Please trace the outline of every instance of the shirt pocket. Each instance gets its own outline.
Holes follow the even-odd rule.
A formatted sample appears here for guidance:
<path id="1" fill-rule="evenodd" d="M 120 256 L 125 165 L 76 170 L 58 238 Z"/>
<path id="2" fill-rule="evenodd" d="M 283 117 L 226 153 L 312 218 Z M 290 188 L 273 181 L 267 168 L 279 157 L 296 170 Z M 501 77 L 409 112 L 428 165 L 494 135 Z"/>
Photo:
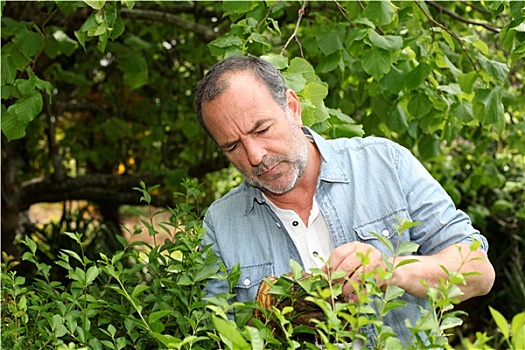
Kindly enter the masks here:
<path id="1" fill-rule="evenodd" d="M 255 300 L 257 291 L 260 284 L 263 279 L 274 275 L 273 263 L 261 263 L 263 264 L 241 266 L 240 269 L 241 274 L 238 282 L 236 286 L 235 285 L 236 300 L 242 302 Z"/>
<path id="2" fill-rule="evenodd" d="M 395 249 L 400 242 L 409 241 L 410 237 L 409 229 L 405 230 L 399 237 L 396 227 L 400 226 L 400 220 L 407 220 L 411 221 L 409 214 L 406 210 L 399 210 L 387 215 L 354 227 L 354 230 L 359 240 L 364 243 L 371 244 L 382 252 L 391 255 L 393 254 L 387 246 L 375 236 L 378 235 L 388 239 L 391 243 L 394 249 Z"/>

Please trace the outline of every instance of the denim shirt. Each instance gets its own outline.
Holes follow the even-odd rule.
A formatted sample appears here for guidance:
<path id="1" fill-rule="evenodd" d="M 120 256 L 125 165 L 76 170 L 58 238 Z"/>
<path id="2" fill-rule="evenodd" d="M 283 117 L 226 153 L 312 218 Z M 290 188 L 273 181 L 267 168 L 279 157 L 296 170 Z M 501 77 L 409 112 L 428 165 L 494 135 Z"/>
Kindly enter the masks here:
<path id="1" fill-rule="evenodd" d="M 394 227 L 400 217 L 422 223 L 405 231 L 400 237 L 400 242 L 411 241 L 420 245 L 417 254 L 426 255 L 434 254 L 455 243 L 470 243 L 474 237 L 481 242 L 481 248 L 487 252 L 488 246 L 486 239 L 472 226 L 470 219 L 464 212 L 457 210 L 448 194 L 408 150 L 389 140 L 375 137 L 326 140 L 310 129 L 303 128 L 304 132 L 311 135 L 322 156 L 321 169 L 315 196 L 327 224 L 334 248 L 353 241 L 358 241 L 372 245 L 389 256 L 391 251 L 371 233 L 376 233 L 389 238 L 395 247 L 398 243 L 398 235 Z M 234 290 L 237 301 L 254 301 L 260 282 L 267 276 L 279 276 L 292 270 L 289 264 L 291 258 L 301 264 L 301 258 L 287 231 L 266 202 L 260 190 L 250 186 L 244 182 L 209 207 L 204 220 L 206 232 L 203 245 L 213 244 L 213 250 L 229 270 L 239 263 L 241 270 L 241 276 Z M 428 302 L 424 299 L 405 293 L 403 299 L 408 305 L 392 310 L 384 320 L 404 342 L 411 337 L 411 332 L 406 328 L 405 319 L 410 319 L 413 325 L 420 316 L 419 306 L 429 310 Z M 206 287 L 208 295 L 229 292 L 227 282 L 218 280 L 211 280 Z"/>

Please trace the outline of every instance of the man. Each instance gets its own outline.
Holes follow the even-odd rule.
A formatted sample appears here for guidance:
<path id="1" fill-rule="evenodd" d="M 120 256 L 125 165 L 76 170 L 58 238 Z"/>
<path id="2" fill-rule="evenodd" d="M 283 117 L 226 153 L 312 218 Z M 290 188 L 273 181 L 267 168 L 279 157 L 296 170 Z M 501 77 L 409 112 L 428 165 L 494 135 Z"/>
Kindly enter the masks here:
<path id="1" fill-rule="evenodd" d="M 456 209 L 444 190 L 406 149 L 388 140 L 376 137 L 326 140 L 310 129 L 302 126 L 300 101 L 295 93 L 286 87 L 280 72 L 267 62 L 253 57 L 231 57 L 215 65 L 197 86 L 195 104 L 200 124 L 245 178 L 243 184 L 212 204 L 205 217 L 204 224 L 207 231 L 203 244 L 213 244 L 213 250 L 228 269 L 240 263 L 241 277 L 234 291 L 237 301 L 254 300 L 259 283 L 267 276 L 279 276 L 290 271 L 289 260 L 294 259 L 306 269 L 323 266 L 317 256 L 328 259 L 332 270 L 346 271 L 351 281 L 358 281 L 362 268 L 357 253 L 368 254 L 370 259 L 367 269 L 384 266 L 381 254 L 390 252 L 372 232 L 388 237 L 396 247 L 398 239 L 394 226 L 400 218 L 423 223 L 404 231 L 400 240 L 418 243 L 417 262 L 396 269 L 391 279 L 378 281 L 380 286 L 395 285 L 405 290 L 406 306 L 392 311 L 385 320 L 404 342 L 411 336 L 403 321 L 408 317 L 413 323 L 420 315 L 418 306 L 428 308 L 423 280 L 430 286 L 437 285 L 446 275 L 440 265 L 453 272 L 462 265 L 461 272 L 477 271 L 480 275 L 467 277 L 467 284 L 461 287 L 464 299 L 488 293 L 494 281 L 494 270 L 487 258 L 487 241 L 471 224 L 469 217 Z M 222 281 L 210 281 L 207 292 L 214 294 L 228 291 L 228 285 Z M 470 243 L 475 239 L 481 242 L 481 248 L 469 254 Z M 343 295 L 351 295 L 354 291 L 351 283 L 344 283 Z M 397 261 L 413 257 L 398 257 Z"/>

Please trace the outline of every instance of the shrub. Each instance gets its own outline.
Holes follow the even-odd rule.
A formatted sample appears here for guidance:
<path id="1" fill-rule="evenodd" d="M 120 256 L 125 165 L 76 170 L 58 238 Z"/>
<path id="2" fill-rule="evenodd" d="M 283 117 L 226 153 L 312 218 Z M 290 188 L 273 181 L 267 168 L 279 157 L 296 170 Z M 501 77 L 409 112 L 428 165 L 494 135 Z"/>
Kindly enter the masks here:
<path id="1" fill-rule="evenodd" d="M 387 264 L 387 271 L 366 271 L 361 285 L 356 287 L 359 303 L 335 302 L 342 292 L 341 285 L 333 281 L 344 276 L 336 274 L 328 275 L 318 268 L 305 277 L 299 265 L 291 260 L 292 272 L 275 280 L 270 290 L 276 298 L 288 298 L 289 302 L 285 307 L 264 308 L 254 302 L 232 302 L 232 294 L 205 297 L 204 286 L 212 278 L 226 279 L 231 287 L 236 284 L 239 277 L 239 268 L 227 271 L 213 254 L 210 246 L 200 247 L 204 232 L 197 202 L 202 192 L 193 181 L 185 181 L 186 194 L 176 193 L 181 201 L 175 208 L 152 213 L 135 210 L 149 234 L 155 236 L 160 232 L 168 232 L 169 238 L 152 246 L 144 242 L 131 243 L 121 238 L 122 249 L 110 256 L 102 252 L 97 260 L 91 260 L 86 255 L 82 233 L 63 232 L 80 248 L 76 251 L 63 248 L 55 264 L 66 272 L 66 283 L 50 279 L 51 266 L 38 260 L 38 242 L 27 237 L 23 242 L 29 249 L 22 258 L 35 266 L 37 276 L 29 283 L 13 271 L 14 261 L 5 256 L 2 262 L 1 289 L 2 321 L 1 347 L 11 349 L 233 349 L 319 349 L 337 349 L 359 343 L 379 349 L 440 347 L 449 348 L 447 334 L 461 323 L 460 312 L 452 309 L 460 292 L 457 285 L 463 283 L 465 276 L 453 271 L 448 272 L 449 278 L 436 288 L 427 288 L 432 311 L 424 313 L 420 320 L 409 327 L 416 336 L 411 344 L 403 344 L 383 321 L 384 316 L 403 303 L 398 298 L 405 292 L 394 286 L 381 291 L 374 279 L 376 274 L 386 278 L 400 265 Z M 517 314 L 509 324 L 496 310 L 490 310 L 503 336 L 496 344 L 517 350 L 524 345 L 525 313 Z M 300 300 L 307 301 L 322 311 L 323 317 L 312 321 L 315 327 L 306 327 L 294 323 L 294 307 Z M 478 333 L 474 342 L 464 338 L 463 345 L 468 348 L 489 348 L 493 340 L 484 333 Z M 408 253 L 418 248 L 412 244 L 402 244 L 396 247 L 383 240 L 394 255 Z M 148 206 L 151 202 L 151 193 L 156 187 L 148 188 L 141 182 L 141 200 Z M 377 333 L 372 346 L 363 332 L 364 327 L 374 327 Z M 166 212 L 171 213 L 169 222 L 154 224 L 153 217 Z M 397 231 L 401 233 L 417 223 L 401 222 Z M 359 257 L 366 266 L 368 256 L 363 255 Z M 265 317 L 252 318 L 254 310 Z M 134 227 L 133 235 L 141 234 L 141 229 Z M 426 340 L 420 337 L 421 332 L 426 335 Z"/>

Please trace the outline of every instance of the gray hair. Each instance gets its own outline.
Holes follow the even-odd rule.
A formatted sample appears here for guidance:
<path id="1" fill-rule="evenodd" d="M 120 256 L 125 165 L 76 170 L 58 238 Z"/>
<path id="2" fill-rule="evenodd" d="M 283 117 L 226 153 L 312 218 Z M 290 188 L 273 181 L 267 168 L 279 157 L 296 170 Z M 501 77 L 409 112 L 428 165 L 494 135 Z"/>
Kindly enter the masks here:
<path id="1" fill-rule="evenodd" d="M 202 107 L 203 103 L 212 101 L 216 98 L 228 88 L 228 81 L 224 77 L 230 73 L 241 72 L 246 71 L 250 72 L 266 86 L 276 102 L 285 110 L 287 105 L 286 93 L 287 89 L 284 79 L 279 70 L 269 63 L 259 58 L 250 56 L 232 56 L 215 64 L 197 85 L 195 92 L 195 107 L 199 124 L 209 136 L 213 139 L 212 135 L 206 126 L 203 119 Z"/>

